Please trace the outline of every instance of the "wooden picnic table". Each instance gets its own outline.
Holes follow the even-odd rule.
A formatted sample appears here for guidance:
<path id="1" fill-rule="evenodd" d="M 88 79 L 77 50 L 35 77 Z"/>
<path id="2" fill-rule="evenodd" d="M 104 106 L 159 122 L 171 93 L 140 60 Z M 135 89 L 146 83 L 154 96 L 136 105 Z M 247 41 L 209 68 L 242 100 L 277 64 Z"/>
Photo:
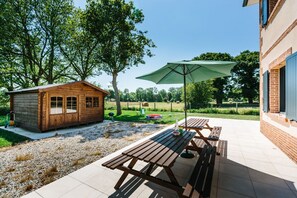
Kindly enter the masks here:
<path id="1" fill-rule="evenodd" d="M 191 118 L 187 120 L 187 126 L 185 126 L 185 122 L 184 122 L 178 126 L 182 127 L 187 130 L 195 130 L 198 135 L 199 136 L 195 138 L 203 139 L 206 144 L 211 145 L 208 141 L 208 138 L 204 136 L 201 132 L 201 130 L 205 129 L 209 129 L 211 131 L 213 128 L 208 125 L 209 119 Z"/>
<path id="2" fill-rule="evenodd" d="M 195 136 L 195 132 L 185 131 L 182 135 L 178 136 L 172 136 L 173 129 L 169 129 L 127 150 L 117 157 L 104 163 L 103 166 L 113 169 L 117 168 L 118 169 L 124 171 L 121 177 L 115 186 L 116 189 L 120 188 L 126 177 L 131 174 L 158 184 L 176 191 L 177 193 L 181 195 L 183 191 L 183 189 L 178 182 L 175 176 L 173 171 L 171 169 L 175 162 L 177 158 L 189 143 L 195 144 L 193 141 L 193 137 Z M 155 166 L 162 167 L 165 171 L 170 181 L 160 179 L 151 175 L 152 171 L 153 171 Z M 138 160 L 148 163 L 148 168 L 143 172 L 133 169 L 134 166 Z M 123 164 L 131 160 L 131 161 L 127 167 Z"/>

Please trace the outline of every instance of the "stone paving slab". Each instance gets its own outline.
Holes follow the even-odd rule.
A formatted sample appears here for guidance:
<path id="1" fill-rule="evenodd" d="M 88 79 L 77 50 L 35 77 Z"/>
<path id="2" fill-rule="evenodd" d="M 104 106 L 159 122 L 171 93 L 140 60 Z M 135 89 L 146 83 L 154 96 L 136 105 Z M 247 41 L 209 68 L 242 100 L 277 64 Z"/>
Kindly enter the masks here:
<path id="1" fill-rule="evenodd" d="M 13 127 L 9 126 L 6 128 L 3 126 L 0 127 L 0 129 L 5 130 L 9 132 L 11 132 L 24 136 L 33 140 L 37 140 L 46 138 L 53 137 L 57 135 L 61 135 L 78 131 L 91 128 L 97 125 L 101 125 L 99 126 L 105 125 L 111 122 L 112 121 L 106 120 L 104 120 L 104 121 L 100 123 L 96 123 L 92 124 L 84 125 L 72 127 L 61 129 L 59 129 L 47 132 L 33 132 L 26 129 L 21 128 L 17 127 Z"/>
<path id="2" fill-rule="evenodd" d="M 223 128 L 220 139 L 226 143 L 227 147 L 221 156 L 217 156 L 212 185 L 211 197 L 217 198 L 234 197 L 255 197 L 259 198 L 284 197 L 292 197 L 297 198 L 297 165 L 284 154 L 259 131 L 259 121 L 249 121 L 211 118 L 209 124 L 212 126 L 222 126 Z M 147 137 L 141 140 L 72 173 L 25 196 L 26 198 L 69 197 L 147 197 L 178 197 L 174 191 L 165 188 L 158 185 L 133 176 L 129 176 L 118 191 L 113 188 L 120 176 L 122 172 L 118 170 L 112 170 L 102 167 L 101 164 L 119 154 L 123 151 L 151 137 Z M 188 159 L 178 158 L 173 168 L 179 182 L 184 185 L 187 182 L 198 156 L 190 160 Z M 161 168 L 157 168 L 152 174 L 162 178 L 167 178 Z M 145 167 L 145 163 L 139 162 L 135 167 L 140 170 Z"/>

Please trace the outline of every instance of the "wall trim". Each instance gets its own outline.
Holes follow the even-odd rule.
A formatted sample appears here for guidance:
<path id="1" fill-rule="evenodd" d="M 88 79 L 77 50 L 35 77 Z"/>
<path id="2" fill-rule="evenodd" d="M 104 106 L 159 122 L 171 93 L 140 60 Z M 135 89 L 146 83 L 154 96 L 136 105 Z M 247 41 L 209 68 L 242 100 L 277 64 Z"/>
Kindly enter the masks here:
<path id="1" fill-rule="evenodd" d="M 292 47 L 289 48 L 289 49 L 284 52 L 278 57 L 269 64 L 269 68 L 270 70 L 273 69 L 278 69 L 284 66 L 285 64 L 286 58 L 290 55 L 292 54 Z"/>
<path id="2" fill-rule="evenodd" d="M 262 59 L 264 59 L 278 44 L 293 30 L 297 25 L 297 19 L 295 19 L 295 20 L 282 34 L 270 48 L 262 55 Z"/>

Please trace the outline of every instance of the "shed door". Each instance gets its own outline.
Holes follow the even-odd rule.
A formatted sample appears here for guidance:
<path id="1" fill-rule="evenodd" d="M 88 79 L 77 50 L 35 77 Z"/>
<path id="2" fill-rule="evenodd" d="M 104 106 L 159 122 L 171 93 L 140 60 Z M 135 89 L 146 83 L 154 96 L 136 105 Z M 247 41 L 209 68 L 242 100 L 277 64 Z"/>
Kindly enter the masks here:
<path id="1" fill-rule="evenodd" d="M 65 112 L 65 124 L 68 125 L 77 124 L 79 122 L 78 115 L 78 110 L 77 106 L 78 102 L 78 97 L 76 96 L 67 96 L 66 99 Z"/>
<path id="2" fill-rule="evenodd" d="M 61 96 L 51 96 L 50 99 L 49 122 L 49 129 L 53 129 L 58 128 L 64 125 L 64 107 L 63 109 L 64 104 L 63 97 Z"/>
<path id="3" fill-rule="evenodd" d="M 78 102 L 78 97 L 76 96 L 51 96 L 50 99 L 50 106 L 49 125 L 49 129 L 52 129 L 61 128 L 77 124 L 79 120 L 78 117 L 78 110 L 77 106 Z"/>

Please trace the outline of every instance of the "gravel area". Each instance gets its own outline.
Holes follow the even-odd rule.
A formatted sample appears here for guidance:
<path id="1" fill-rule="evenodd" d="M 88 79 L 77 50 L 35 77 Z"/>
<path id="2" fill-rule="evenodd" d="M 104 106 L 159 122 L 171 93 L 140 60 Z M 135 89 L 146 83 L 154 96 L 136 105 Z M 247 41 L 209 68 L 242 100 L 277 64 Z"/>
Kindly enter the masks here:
<path id="1" fill-rule="evenodd" d="M 147 124 L 118 122 L 95 125 L 91 128 L 79 130 L 75 132 L 41 140 L 25 143 L 0 151 L 0 197 L 19 197 L 60 178 L 82 167 L 95 161 L 128 145 L 165 127 L 165 125 Z"/>

